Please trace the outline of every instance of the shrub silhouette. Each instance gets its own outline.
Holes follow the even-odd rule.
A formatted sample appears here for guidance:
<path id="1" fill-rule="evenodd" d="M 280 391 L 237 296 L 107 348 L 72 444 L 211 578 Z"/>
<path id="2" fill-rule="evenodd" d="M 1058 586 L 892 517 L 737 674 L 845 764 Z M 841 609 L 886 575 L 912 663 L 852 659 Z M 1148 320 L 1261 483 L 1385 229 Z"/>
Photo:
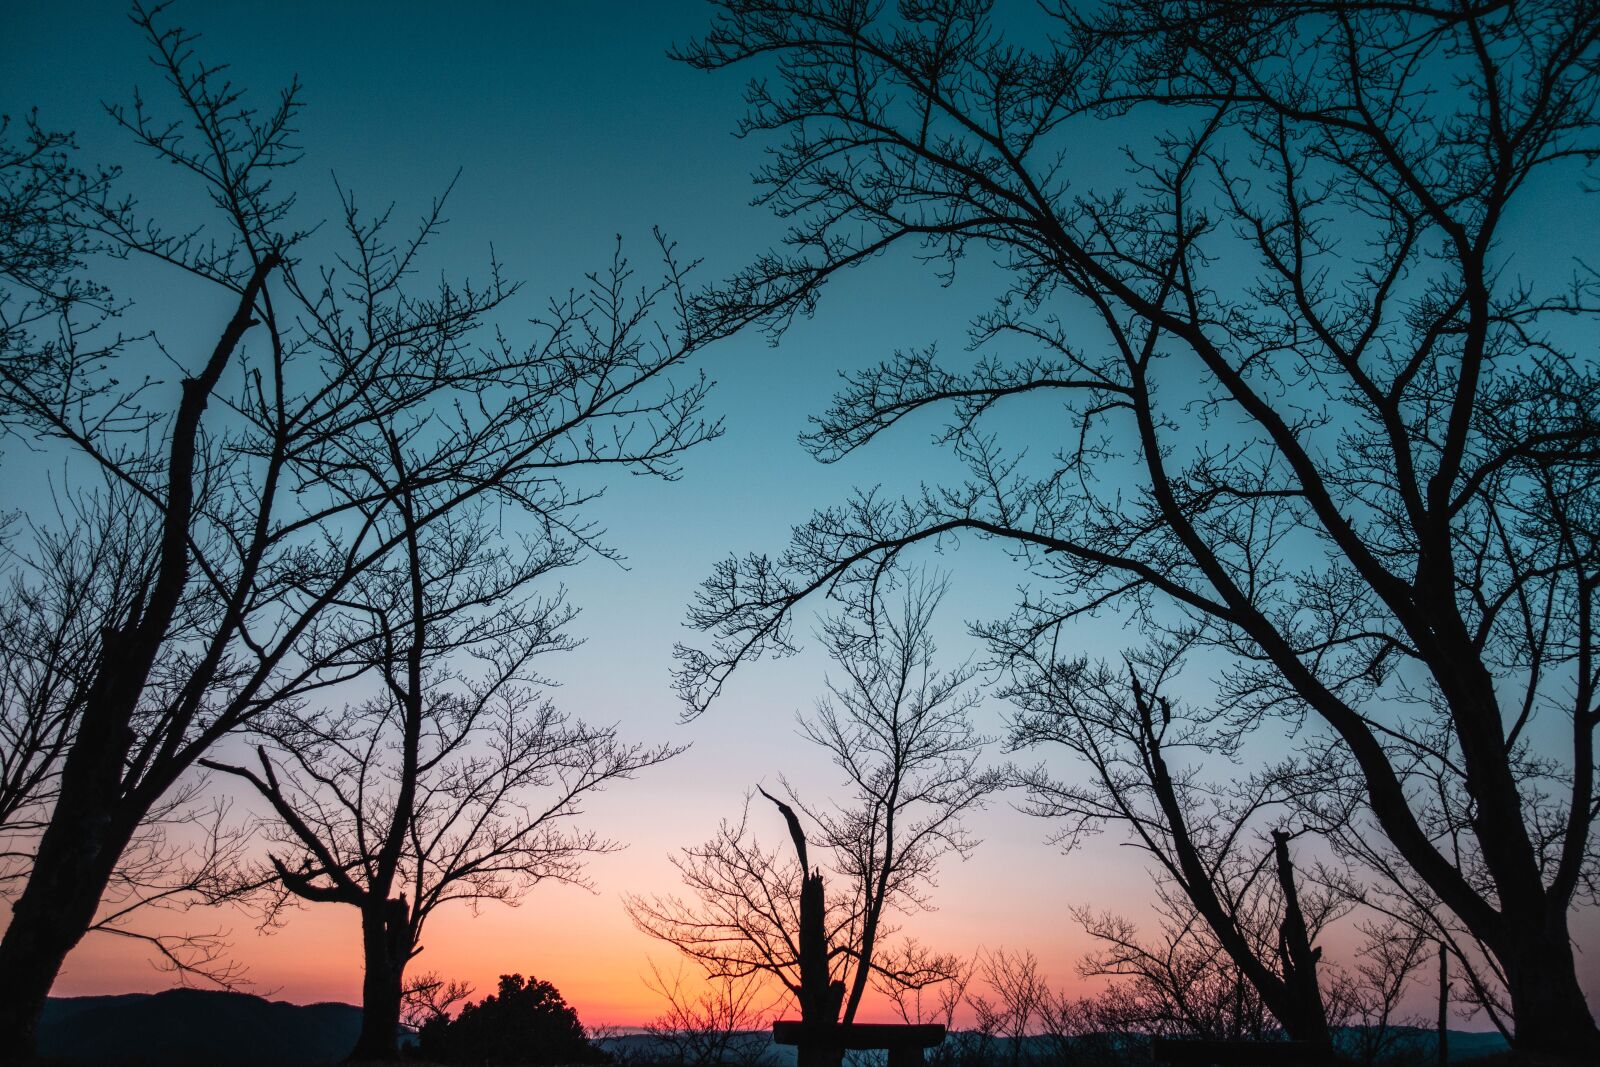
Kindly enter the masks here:
<path id="1" fill-rule="evenodd" d="M 589 1043 L 577 1014 L 551 983 L 514 974 L 500 976 L 498 994 L 491 994 L 478 1003 L 466 1005 L 454 1020 L 442 1016 L 424 1025 L 418 1034 L 420 1058 L 449 1063 L 500 1065 L 594 1064 L 609 1062 L 609 1056 Z"/>

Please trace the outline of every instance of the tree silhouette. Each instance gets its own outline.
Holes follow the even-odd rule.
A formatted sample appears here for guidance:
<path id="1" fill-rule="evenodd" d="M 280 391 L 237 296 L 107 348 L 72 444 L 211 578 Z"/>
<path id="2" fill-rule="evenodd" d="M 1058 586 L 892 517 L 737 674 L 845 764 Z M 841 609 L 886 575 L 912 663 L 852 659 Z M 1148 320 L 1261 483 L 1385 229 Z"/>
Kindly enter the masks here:
<path id="1" fill-rule="evenodd" d="M 426 972 L 407 978 L 402 994 L 401 1024 L 414 1032 L 439 1018 L 448 1018 L 454 1006 L 469 999 L 473 991 L 472 986 L 460 981 L 443 979 L 435 972 Z"/>
<path id="2" fill-rule="evenodd" d="M 74 162 L 76 143 L 70 134 L 41 126 L 36 110 L 18 122 L 8 115 L 0 115 L 0 365 L 8 378 L 26 378 L 37 370 L 48 376 L 56 373 L 63 350 L 72 347 L 116 309 L 105 287 L 82 274 L 85 259 L 101 246 L 92 228 L 84 226 L 83 204 L 103 202 L 117 173 L 113 168 L 85 174 Z M 0 424 L 14 415 L 9 406 L 0 406 Z"/>
<path id="3" fill-rule="evenodd" d="M 607 1062 L 605 1054 L 590 1044 L 576 1013 L 564 1000 L 558 990 L 548 982 L 515 975 L 501 975 L 497 994 L 490 994 L 479 1002 L 466 1004 L 454 1020 L 442 1015 L 423 1027 L 419 1034 L 419 1051 L 425 1057 L 443 1062 L 482 1065 L 557 1065 Z"/>
<path id="4" fill-rule="evenodd" d="M 1034 582 L 1014 616 L 988 629 L 1002 649 L 1070 639 L 1072 625 L 1117 610 L 1153 635 L 1184 635 L 1217 656 L 1220 697 L 1246 717 L 1302 717 L 1332 739 L 1395 868 L 1472 933 L 1503 980 L 1520 1048 L 1594 1054 L 1600 1037 L 1577 980 L 1568 913 L 1594 892 L 1597 552 L 1595 486 L 1600 379 L 1560 322 L 1593 323 L 1597 277 L 1585 268 L 1552 282 L 1509 272 L 1521 226 L 1551 221 L 1528 191 L 1543 180 L 1575 190 L 1575 165 L 1600 153 L 1600 15 L 1586 2 L 1493 5 L 1126 0 L 1085 12 L 1047 4 L 1056 33 L 1009 42 L 983 2 L 881 6 L 833 0 L 739 0 L 681 58 L 705 70 L 759 64 L 744 132 L 773 138 L 760 199 L 789 220 L 788 248 L 765 255 L 698 304 L 711 321 L 761 310 L 774 330 L 815 306 L 828 279 L 893 247 L 913 246 L 948 271 L 986 250 L 1010 278 L 993 311 L 975 322 L 972 359 L 913 349 L 851 376 L 807 442 L 826 461 L 865 447 L 918 411 L 951 412 L 942 440 L 969 466 L 969 478 L 900 498 L 874 490 L 813 516 L 782 555 L 730 560 L 709 579 L 691 618 L 713 636 L 709 647 L 685 649 L 680 685 L 692 713 L 705 708 L 738 662 L 791 644 L 784 622 L 797 602 L 823 591 L 871 610 L 875 577 L 911 547 L 965 535 L 1006 545 Z M 1079 163 L 1109 138 L 1127 144 L 1128 178 L 1097 190 Z M 1026 450 L 1014 411 L 1034 403 L 1056 429 L 1052 462 Z"/>
<path id="5" fill-rule="evenodd" d="M 1219 712 L 1191 708 L 1166 696 L 1182 663 L 1183 646 L 1169 646 L 1119 668 L 1080 659 L 1041 663 L 1020 655 L 1008 694 L 1018 707 L 1011 738 L 1014 747 L 1065 747 L 1091 773 L 1086 777 L 1054 773 L 1043 764 L 1020 771 L 1016 779 L 1028 795 L 1023 809 L 1057 823 L 1056 841 L 1069 847 L 1111 822 L 1157 862 L 1162 879 L 1184 896 L 1238 972 L 1292 1039 L 1329 1046 L 1328 1018 L 1317 975 L 1320 950 L 1311 945 L 1316 930 L 1349 907 L 1346 894 L 1321 890 L 1305 909 L 1289 852 L 1290 833 L 1278 828 L 1297 816 L 1299 794 L 1308 786 L 1301 768 L 1292 761 L 1267 767 L 1220 786 L 1206 781 L 1189 761 L 1210 758 L 1238 762 L 1245 738 Z"/>
<path id="6" fill-rule="evenodd" d="M 104 616 L 149 579 L 154 540 L 131 496 L 109 484 L 77 497 L 57 501 L 65 517 L 59 529 L 28 521 L 29 551 L 10 554 L 2 570 L 8 584 L 0 601 L 0 895 L 14 893 L 30 876 L 41 833 L 48 825 L 60 782 L 63 758 L 75 741 L 82 703 L 102 653 Z M 227 987 L 243 977 L 244 969 L 226 956 L 226 943 L 217 931 L 173 932 L 153 914 L 235 899 L 253 887 L 239 877 L 249 829 L 229 815 L 228 801 L 209 794 L 203 778 L 185 781 L 150 808 L 113 868 L 90 931 L 143 941 L 159 967 Z"/>
<path id="7" fill-rule="evenodd" d="M 645 1027 L 656 1048 L 645 1061 L 696 1067 L 727 1065 L 734 1067 L 770 1067 L 775 1061 L 773 1045 L 767 1027 L 771 1005 L 763 1002 L 767 990 L 763 975 L 756 971 L 743 977 L 716 981 L 697 995 L 685 987 L 681 966 L 668 977 L 651 961 L 651 974 L 643 982 L 666 1001 L 665 1009 Z"/>
<path id="8" fill-rule="evenodd" d="M 843 678 L 828 681 L 828 694 L 801 724 L 802 734 L 827 752 L 850 789 L 848 802 L 829 807 L 783 802 L 761 790 L 783 816 L 796 854 L 791 862 L 762 847 L 750 830 L 748 806 L 739 823 L 724 822 L 715 837 L 674 860 L 695 899 L 632 897 L 627 906 L 636 926 L 700 963 L 713 978 L 737 979 L 756 972 L 771 975 L 792 995 L 805 1023 L 852 1023 L 871 979 L 911 988 L 944 980 L 951 962 L 907 942 L 886 948 L 891 912 L 922 909 L 939 862 L 951 852 L 964 857 L 976 846 L 961 819 L 1001 785 L 1000 775 L 977 765 L 985 741 L 969 721 L 977 696 L 966 689 L 973 668 L 938 671 L 931 626 L 944 586 L 919 574 L 906 581 L 900 601 L 862 627 L 841 619 L 826 623 L 822 635 Z M 817 1049 L 818 1062 L 837 1061 L 839 1050 Z M 820 847 L 829 867 L 812 858 L 811 847 Z M 816 829 L 807 834 L 801 816 Z"/>
<path id="9" fill-rule="evenodd" d="M 335 713 L 316 706 L 268 713 L 255 724 L 273 743 L 259 748 L 257 768 L 204 759 L 201 765 L 247 780 L 269 804 L 275 817 L 271 864 L 285 894 L 303 901 L 346 904 L 358 908 L 363 936 L 363 1024 L 352 1059 L 395 1060 L 407 964 L 421 952 L 423 927 L 438 906 L 454 901 L 515 903 L 530 886 L 547 879 L 583 884 L 584 859 L 619 846 L 573 824 L 585 797 L 675 754 L 679 749 L 624 744 L 613 729 L 576 722 L 539 694 L 534 658 L 573 646 L 563 629 L 573 614 L 560 597 L 534 598 L 529 585 L 576 560 L 575 547 L 560 540 L 536 540 L 514 553 L 497 536 L 495 519 L 480 508 L 420 527 L 414 498 L 403 492 L 394 502 L 408 531 L 406 545 L 392 566 L 367 571 L 344 599 L 366 617 L 351 621 L 341 644 L 371 658 L 370 671 L 381 687 L 377 695 Z"/>
<path id="10" fill-rule="evenodd" d="M 368 216 L 347 191 L 336 227 L 346 250 L 313 263 L 312 220 L 302 220 L 289 188 L 298 85 L 263 112 L 195 51 L 195 38 L 138 5 L 133 11 L 178 111 L 169 122 L 139 98 L 110 114 L 200 196 L 197 214 L 161 224 L 129 201 L 90 191 L 73 199 L 74 225 L 101 245 L 199 286 L 193 317 L 224 323 L 209 353 L 172 355 L 180 386 L 142 378 L 138 357 L 168 358 L 140 339 L 94 332 L 102 313 L 71 303 L 59 306 L 58 343 L 0 366 L 0 409 L 63 452 L 75 487 L 108 479 L 132 496 L 157 545 L 147 577 L 99 618 L 97 661 L 75 705 L 76 726 L 61 760 L 51 809 L 0 948 L 0 1056 L 28 1056 L 39 1011 L 63 959 L 93 923 L 112 873 L 149 813 L 184 783 L 215 744 L 263 715 L 370 670 L 372 658 L 349 642 L 366 610 L 349 602 L 364 574 L 396 564 L 413 534 L 478 507 L 497 507 L 585 553 L 604 552 L 582 508 L 596 490 L 573 487 L 573 471 L 615 469 L 673 479 L 681 452 L 721 432 L 700 414 L 709 383 L 699 374 L 674 383 L 673 373 L 715 336 L 689 321 L 682 306 L 685 270 L 662 240 L 663 278 L 639 286 L 619 261 L 615 288 L 552 301 L 523 346 L 493 321 L 517 291 L 492 262 L 484 283 L 416 284 L 425 248 L 442 221 L 438 202 L 409 235 L 397 236 L 386 212 Z"/>

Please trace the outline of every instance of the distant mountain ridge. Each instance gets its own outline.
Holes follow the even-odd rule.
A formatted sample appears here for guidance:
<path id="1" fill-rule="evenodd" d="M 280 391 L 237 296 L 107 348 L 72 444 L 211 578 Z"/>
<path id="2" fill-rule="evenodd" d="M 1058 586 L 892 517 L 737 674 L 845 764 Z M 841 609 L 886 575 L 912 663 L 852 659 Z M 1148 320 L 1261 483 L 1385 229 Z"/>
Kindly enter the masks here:
<path id="1" fill-rule="evenodd" d="M 339 1063 L 354 1045 L 360 1028 L 360 1007 L 336 1002 L 300 1005 L 239 993 L 174 988 L 163 992 L 49 999 L 39 1031 L 40 1055 L 63 1064 L 105 1067 L 312 1067 Z M 1496 1033 L 1450 1031 L 1450 1062 L 1465 1062 L 1506 1050 L 1505 1041 Z M 615 1033 L 597 1042 L 629 1059 L 661 1052 L 664 1046 L 648 1033 Z M 772 1067 L 792 1067 L 795 1049 L 777 1045 L 769 1051 Z M 1428 1030 L 1409 1030 L 1416 1051 L 1433 1051 L 1434 1033 Z M 997 1039 L 997 1051 L 1010 1045 L 1006 1039 Z"/>
<path id="2" fill-rule="evenodd" d="M 360 1028 L 360 1007 L 341 1003 L 298 1005 L 240 993 L 175 988 L 155 994 L 133 994 L 49 999 L 39 1029 L 39 1054 L 69 1064 L 117 1065 L 123 1067 L 185 1067 L 196 1064 L 220 1067 L 309 1067 L 340 1062 L 354 1045 Z"/>

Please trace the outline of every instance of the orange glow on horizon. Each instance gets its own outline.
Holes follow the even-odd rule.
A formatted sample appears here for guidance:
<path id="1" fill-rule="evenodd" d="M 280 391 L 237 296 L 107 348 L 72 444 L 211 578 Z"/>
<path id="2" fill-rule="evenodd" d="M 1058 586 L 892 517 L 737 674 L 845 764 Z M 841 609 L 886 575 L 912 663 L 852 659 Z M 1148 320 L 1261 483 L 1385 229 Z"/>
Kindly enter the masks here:
<path id="1" fill-rule="evenodd" d="M 500 973 L 519 973 L 553 982 L 589 1028 L 643 1026 L 663 1012 L 663 999 L 646 984 L 651 960 L 669 977 L 681 966 L 686 991 L 705 985 L 698 968 L 634 929 L 623 911 L 619 892 L 593 893 L 567 885 L 540 885 L 517 908 L 491 904 L 475 913 L 465 906 L 441 909 L 424 928 L 422 953 L 411 963 L 410 975 L 432 972 L 471 983 L 475 999 L 493 991 Z M 354 908 L 318 904 L 291 910 L 278 930 L 258 931 L 251 915 L 236 910 L 197 909 L 184 915 L 160 915 L 165 930 L 227 931 L 233 957 L 248 967 L 244 992 L 297 1003 L 336 1002 L 359 1003 L 361 979 L 359 932 Z M 1069 925 L 1028 934 L 1018 916 L 1037 911 L 1040 901 L 1015 900 L 1012 907 L 998 906 L 1009 891 L 981 883 L 995 874 L 974 862 L 954 868 L 942 887 L 943 909 L 909 918 L 906 931 L 925 943 L 968 954 L 982 946 L 1028 948 L 1036 953 L 1054 988 L 1086 993 L 1090 985 L 1077 977 L 1073 966 L 1085 947 L 1081 934 Z M 179 984 L 172 974 L 155 969 L 140 942 L 99 934 L 88 937 L 69 958 L 52 994 L 57 997 L 157 991 Z M 869 992 L 860 1021 L 899 1021 L 890 1002 Z M 606 883 L 625 882 L 607 871 Z M 774 995 L 782 1015 L 785 1000 Z M 988 907 L 974 907 L 987 896 Z"/>

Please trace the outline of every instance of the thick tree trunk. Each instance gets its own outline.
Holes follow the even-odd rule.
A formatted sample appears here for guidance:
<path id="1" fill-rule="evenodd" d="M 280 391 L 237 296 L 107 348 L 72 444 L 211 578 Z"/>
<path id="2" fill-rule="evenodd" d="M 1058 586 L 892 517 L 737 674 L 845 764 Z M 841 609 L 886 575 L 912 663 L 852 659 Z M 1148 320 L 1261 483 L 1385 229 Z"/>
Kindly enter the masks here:
<path id="1" fill-rule="evenodd" d="M 133 834 L 152 803 L 186 766 L 174 761 L 158 769 L 148 767 L 136 790 L 122 781 L 135 738 L 131 723 L 151 670 L 186 589 L 190 564 L 189 541 L 201 416 L 242 335 L 255 322 L 250 315 L 267 277 L 282 262 L 275 252 L 258 264 L 204 369 L 198 376 L 184 379 L 168 454 L 168 492 L 164 502 L 159 562 L 145 600 L 119 606 L 102 630 L 103 662 L 87 691 L 76 736 L 63 762 L 58 796 L 29 876 L 0 947 L 0 1063 L 26 1062 L 35 1056 L 38 1018 L 64 959 L 91 926 L 106 887 Z M 184 720 L 179 715 L 162 724 L 181 738 Z M 190 681 L 208 684 L 216 659 Z"/>
<path id="2" fill-rule="evenodd" d="M 804 875 L 801 889 L 798 939 L 801 977 L 800 1001 L 802 1022 L 817 1027 L 831 1027 L 837 1023 L 844 993 L 843 982 L 830 981 L 827 937 L 825 929 L 825 888 L 821 873 L 811 872 Z M 842 1049 L 807 1041 L 798 1047 L 797 1067 L 839 1067 L 843 1057 Z"/>
<path id="3" fill-rule="evenodd" d="M 1578 982 L 1568 923 L 1570 897 L 1547 885 L 1526 820 L 1523 797 L 1508 755 L 1501 715 L 1489 672 L 1464 652 L 1453 658 L 1451 670 L 1440 675 L 1440 683 L 1449 700 L 1467 771 L 1466 784 L 1476 806 L 1471 825 L 1499 897 L 1498 930 L 1474 928 L 1474 932 L 1494 952 L 1505 973 L 1514 1024 L 1513 1044 L 1520 1051 L 1564 1056 L 1579 1055 L 1590 1063 L 1600 1058 L 1600 1033 Z"/>
<path id="4" fill-rule="evenodd" d="M 109 805 L 69 804 L 65 792 L 41 841 L 29 879 L 12 912 L 11 921 L 0 944 L 0 1063 L 28 1063 L 36 1056 L 37 1026 L 47 997 L 65 959 L 92 924 L 105 888 L 130 835 L 115 825 L 108 812 Z"/>
<path id="5" fill-rule="evenodd" d="M 395 1061 L 399 1058 L 398 1040 L 404 972 L 412 950 L 406 902 L 402 899 L 388 899 L 362 909 L 364 972 L 362 1000 L 362 1026 L 356 1045 L 347 1058 L 349 1062 Z"/>
<path id="6" fill-rule="evenodd" d="M 1561 909 L 1554 921 L 1543 924 L 1511 916 L 1512 934 L 1508 946 L 1497 954 L 1506 971 L 1514 1023 L 1513 1044 L 1519 1051 L 1566 1057 L 1585 1063 L 1600 1062 L 1600 1033 L 1577 977 L 1565 909 Z"/>
<path id="7" fill-rule="evenodd" d="M 1283 1008 L 1274 1012 L 1292 1039 L 1314 1043 L 1331 1059 L 1332 1047 L 1325 1007 L 1320 990 L 1318 971 L 1321 949 L 1310 944 L 1310 936 L 1299 901 L 1293 866 L 1288 850 L 1289 834 L 1273 831 L 1276 872 L 1284 902 L 1284 914 L 1280 929 L 1280 965 L 1282 976 Z"/>
<path id="8" fill-rule="evenodd" d="M 81 719 L 78 736 L 63 764 L 59 792 L 26 883 L 13 908 L 11 921 L 0 944 L 0 1063 L 26 1063 L 36 1055 L 37 1026 L 46 999 L 64 961 L 91 926 L 108 883 L 143 813 L 122 796 L 121 773 L 132 738 L 128 723 L 133 701 L 115 697 L 115 671 L 103 676 Z M 120 635 L 114 631 L 107 634 L 108 654 Z"/>

